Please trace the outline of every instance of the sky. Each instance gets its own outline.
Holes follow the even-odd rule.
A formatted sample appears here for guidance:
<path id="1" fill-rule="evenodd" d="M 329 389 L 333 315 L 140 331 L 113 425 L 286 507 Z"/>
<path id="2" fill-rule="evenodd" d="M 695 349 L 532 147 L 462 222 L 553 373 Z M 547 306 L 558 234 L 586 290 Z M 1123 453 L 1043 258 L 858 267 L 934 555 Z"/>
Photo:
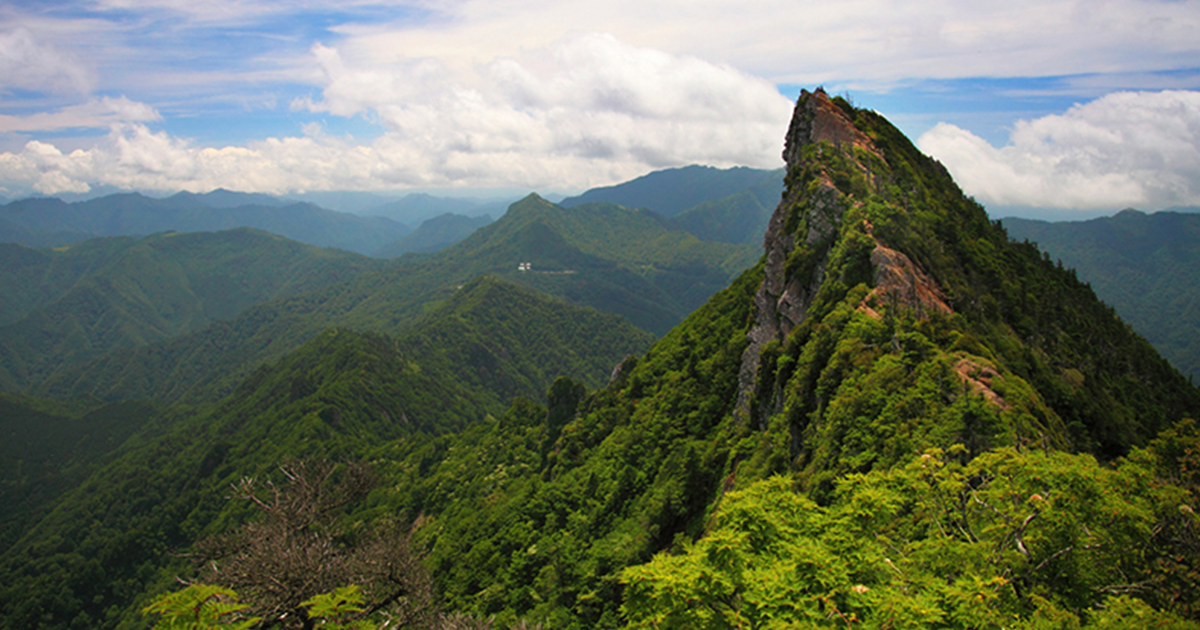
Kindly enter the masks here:
<path id="1" fill-rule="evenodd" d="M 1200 202 L 1200 0 L 1011 0 L 1002 4 L 943 0 L 736 0 L 444 0 L 440 1 L 90 0 L 0 2 L 0 195 L 10 197 L 123 190 L 204 192 L 215 188 L 276 194 L 339 190 L 387 192 L 515 190 L 572 193 L 687 164 L 777 168 L 795 97 L 818 86 L 885 115 L 925 151 L 945 164 L 961 187 L 997 215 L 1086 217 L 1130 207 L 1151 211 Z"/>

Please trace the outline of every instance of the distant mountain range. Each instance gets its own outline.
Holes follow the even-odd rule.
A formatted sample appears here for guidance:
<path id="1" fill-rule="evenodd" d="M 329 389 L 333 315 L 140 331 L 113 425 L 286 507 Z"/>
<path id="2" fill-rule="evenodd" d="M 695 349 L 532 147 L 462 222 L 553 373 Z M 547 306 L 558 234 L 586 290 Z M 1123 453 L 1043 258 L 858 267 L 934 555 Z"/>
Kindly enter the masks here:
<path id="1" fill-rule="evenodd" d="M 1127 209 L 1114 216 L 1074 222 L 1049 222 L 1005 217 L 1001 222 L 1014 239 L 1033 241 L 1052 258 L 1077 271 L 1080 278 L 1090 284 L 1100 298 L 1114 307 L 1117 313 L 1181 371 L 1194 379 L 1200 377 L 1200 214 L 1166 211 L 1149 214 Z"/>
<path id="2" fill-rule="evenodd" d="M 244 228 L 227 232 L 163 233 L 139 239 L 131 237 L 100 238 L 54 249 L 33 249 L 13 244 L 0 245 L 0 389 L 20 389 L 43 381 L 54 371 L 121 349 L 130 349 L 203 329 L 216 320 L 231 318 L 253 305 L 315 290 L 389 265 L 385 262 L 341 250 L 314 247 L 258 230 Z"/>
<path id="3" fill-rule="evenodd" d="M 219 190 L 203 195 L 182 193 L 163 199 L 150 198 L 137 193 L 119 194 L 70 204 L 54 198 L 37 198 L 15 201 L 0 207 L 0 241 L 20 243 L 33 246 L 55 246 L 101 236 L 146 235 L 166 231 L 190 232 L 223 230 L 244 227 L 261 229 L 302 242 L 324 247 L 335 247 L 368 255 L 411 231 L 409 227 L 383 217 L 364 217 L 334 212 L 309 203 L 286 204 L 275 198 Z"/>
<path id="4" fill-rule="evenodd" d="M 24 271 L 13 271 L 10 325 L 0 330 L 0 347 L 7 348 L 0 364 L 3 387 L 58 397 L 95 395 L 105 399 L 210 400 L 228 393 L 254 367 L 279 358 L 332 325 L 396 335 L 422 319 L 473 277 L 489 275 L 620 316 L 647 331 L 661 335 L 760 257 L 755 246 L 704 242 L 685 232 L 668 230 L 654 213 L 605 204 L 592 204 L 566 209 L 532 195 L 461 242 L 433 254 L 399 259 L 398 264 L 358 258 L 343 252 L 344 270 L 330 262 L 321 263 L 326 274 L 308 274 L 308 290 L 267 294 L 218 309 L 210 302 L 220 287 L 257 286 L 246 276 L 256 272 L 281 274 L 264 261 L 276 256 L 257 252 L 275 237 L 249 231 L 186 235 L 157 235 L 141 240 L 88 241 L 57 253 L 10 246 L 13 258 L 22 257 Z M 229 264 L 201 279 L 186 272 L 194 262 L 175 261 L 164 247 L 176 243 L 195 243 L 197 260 L 210 260 L 218 252 L 242 252 L 243 259 L 228 257 Z M 115 250 L 104 257 L 83 255 L 103 246 Z M 199 287 L 211 287 L 215 294 L 202 297 Z M 310 250 L 302 259 L 322 259 Z M 299 282 L 278 280 L 286 288 Z M 204 255 L 200 242 L 214 250 Z M 85 297 L 93 307 L 79 308 Z M 81 269 L 97 269 L 91 277 Z M 249 262 L 259 255 L 265 263 Z M 338 258 L 331 250 L 322 256 Z"/>
<path id="5" fill-rule="evenodd" d="M 778 186 L 778 193 L 783 191 L 782 170 L 772 171 L 742 167 L 722 169 L 706 166 L 693 165 L 684 167 L 660 170 L 617 185 L 590 189 L 580 195 L 563 199 L 559 204 L 567 208 L 588 203 L 604 202 L 617 204 L 631 208 L 647 208 L 664 217 L 673 217 L 699 204 L 723 198 L 759 184 L 768 179 L 774 180 Z"/>
<path id="6" fill-rule="evenodd" d="M 690 166 L 681 168 L 660 170 L 618 185 L 592 189 L 578 196 L 564 199 L 560 205 L 569 207 L 596 202 L 606 202 L 631 208 L 651 210 L 662 219 L 664 226 L 688 232 L 705 241 L 760 245 L 770 217 L 783 191 L 784 169 L 765 170 L 742 167 L 723 169 L 701 166 Z"/>
<path id="7" fill-rule="evenodd" d="M 407 253 L 430 253 L 459 241 L 507 210 L 508 202 L 442 197 L 417 192 L 395 200 L 369 193 L 321 192 L 300 194 L 301 201 L 262 194 L 241 193 L 220 189 L 202 194 L 183 192 L 162 199 L 134 193 L 119 193 L 70 203 L 54 198 L 29 198 L 0 205 L 0 242 L 18 243 L 33 247 L 52 247 L 104 236 L 143 236 L 162 231 L 193 232 L 250 227 L 265 230 L 305 243 L 383 257 L 394 257 Z M 667 229 L 686 231 L 705 241 L 757 245 L 782 188 L 783 170 L 769 171 L 741 167 L 729 169 L 691 166 L 657 171 L 619 185 L 597 188 L 563 201 L 564 207 L 600 202 L 653 211 Z M 323 205 L 348 211 L 329 211 Z"/>
<path id="8" fill-rule="evenodd" d="M 477 229 L 494 221 L 490 215 L 474 216 L 446 213 L 422 222 L 416 230 L 394 242 L 375 251 L 372 255 L 383 258 L 393 258 L 408 253 L 431 253 L 445 248 L 466 238 Z"/>

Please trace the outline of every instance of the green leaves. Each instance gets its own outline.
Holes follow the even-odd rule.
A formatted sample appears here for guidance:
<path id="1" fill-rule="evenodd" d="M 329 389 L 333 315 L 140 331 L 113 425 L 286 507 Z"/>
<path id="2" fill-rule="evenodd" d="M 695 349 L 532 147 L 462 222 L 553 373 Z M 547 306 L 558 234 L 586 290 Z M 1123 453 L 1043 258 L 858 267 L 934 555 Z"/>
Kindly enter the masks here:
<path id="1" fill-rule="evenodd" d="M 239 614 L 247 605 L 238 603 L 238 596 L 232 590 L 213 585 L 201 584 L 192 584 L 181 590 L 160 596 L 151 604 L 143 609 L 143 615 L 159 615 L 153 630 L 204 630 L 211 629 L 234 630 L 247 630 L 252 627 L 260 620 L 256 617 L 245 618 Z"/>
<path id="2" fill-rule="evenodd" d="M 152 630 L 248 630 L 257 624 L 261 619 L 240 614 L 250 606 L 238 602 L 238 594 L 232 590 L 213 585 L 196 583 L 176 592 L 162 595 L 143 610 L 143 614 L 159 616 Z M 362 590 L 356 585 L 348 585 L 327 593 L 314 596 L 303 603 L 313 627 L 328 630 L 372 630 L 379 625 L 360 618 L 364 612 Z"/>
<path id="3" fill-rule="evenodd" d="M 799 627 L 1022 627 L 1139 627 L 1151 620 L 1166 627 L 1199 628 L 1136 598 L 1156 569 L 1149 560 L 1154 531 L 1165 515 L 1154 511 L 1154 496 L 1161 492 L 1136 464 L 1108 470 L 1086 456 L 1001 449 L 963 465 L 935 450 L 911 460 L 903 467 L 850 476 L 839 484 L 832 504 L 823 508 L 795 492 L 791 480 L 776 476 L 725 496 L 714 518 L 715 529 L 677 555 L 664 554 L 620 574 L 626 589 L 622 613 L 632 627 L 676 628 Z"/>
<path id="4" fill-rule="evenodd" d="M 376 625 L 358 618 L 364 611 L 363 605 L 364 599 L 358 586 L 353 584 L 337 589 L 330 593 L 317 595 L 305 601 L 301 605 L 307 608 L 309 617 L 317 620 L 314 626 L 330 630 L 372 630 Z"/>

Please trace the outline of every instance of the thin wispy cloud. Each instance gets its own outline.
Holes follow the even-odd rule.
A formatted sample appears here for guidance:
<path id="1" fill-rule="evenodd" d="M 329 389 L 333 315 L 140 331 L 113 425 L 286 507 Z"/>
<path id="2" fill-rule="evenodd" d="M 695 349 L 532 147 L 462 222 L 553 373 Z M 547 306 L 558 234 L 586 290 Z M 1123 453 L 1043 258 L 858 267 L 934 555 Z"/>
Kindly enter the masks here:
<path id="1" fill-rule="evenodd" d="M 69 93 L 86 94 L 92 90 L 96 80 L 92 73 L 73 55 L 40 40 L 25 28 L 17 28 L 0 34 L 0 90 L 7 92 L 15 89 L 56 93 Z"/>

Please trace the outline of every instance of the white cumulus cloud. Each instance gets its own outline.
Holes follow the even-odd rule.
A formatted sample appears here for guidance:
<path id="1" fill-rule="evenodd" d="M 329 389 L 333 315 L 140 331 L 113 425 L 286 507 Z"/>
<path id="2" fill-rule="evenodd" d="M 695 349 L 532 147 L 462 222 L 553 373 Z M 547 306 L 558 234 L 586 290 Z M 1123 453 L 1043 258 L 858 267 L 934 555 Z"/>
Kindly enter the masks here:
<path id="1" fill-rule="evenodd" d="M 718 165 L 778 165 L 782 138 L 790 113 L 790 104 L 770 82 L 693 57 L 632 46 L 607 34 L 581 33 L 517 57 L 498 58 L 467 72 L 456 72 L 430 58 L 386 62 L 348 62 L 336 50 L 319 46 L 313 51 L 328 79 L 321 101 L 300 103 L 306 108 L 345 116 L 368 111 L 389 129 L 390 141 L 406 144 L 434 161 L 469 170 L 488 169 L 516 159 L 514 167 L 527 171 L 563 171 L 547 161 L 602 159 L 623 173 L 694 162 Z"/>
<path id="2" fill-rule="evenodd" d="M 986 204 L 1068 209 L 1107 210 L 1134 207 L 1151 211 L 1175 205 L 1200 205 L 1200 92 L 1171 90 L 1158 92 L 1117 92 L 1071 108 L 1065 113 L 1017 123 L 1006 146 L 997 149 L 971 132 L 943 122 L 919 137 L 918 144 L 926 152 L 943 162 L 964 190 Z"/>
<path id="3" fill-rule="evenodd" d="M 317 45 L 311 53 L 326 77 L 320 98 L 298 100 L 292 107 L 341 116 L 364 115 L 381 124 L 386 131 L 368 145 L 325 135 L 309 124 L 303 137 L 257 139 L 238 147 L 202 148 L 141 125 L 153 114 L 121 102 L 127 114 L 103 142 L 89 150 L 63 154 L 43 142 L 29 142 L 21 152 L 0 154 L 0 182 L 26 184 L 44 193 L 75 191 L 95 182 L 124 188 L 206 190 L 220 186 L 239 190 L 278 193 L 303 190 L 372 190 L 420 187 L 512 187 L 578 189 L 617 182 L 659 168 L 689 164 L 777 166 L 792 104 L 770 82 L 693 57 L 632 46 L 606 34 L 577 34 L 521 56 L 493 59 L 464 71 L 453 71 L 433 59 L 401 59 L 385 63 L 344 58 L 336 48 Z"/>

